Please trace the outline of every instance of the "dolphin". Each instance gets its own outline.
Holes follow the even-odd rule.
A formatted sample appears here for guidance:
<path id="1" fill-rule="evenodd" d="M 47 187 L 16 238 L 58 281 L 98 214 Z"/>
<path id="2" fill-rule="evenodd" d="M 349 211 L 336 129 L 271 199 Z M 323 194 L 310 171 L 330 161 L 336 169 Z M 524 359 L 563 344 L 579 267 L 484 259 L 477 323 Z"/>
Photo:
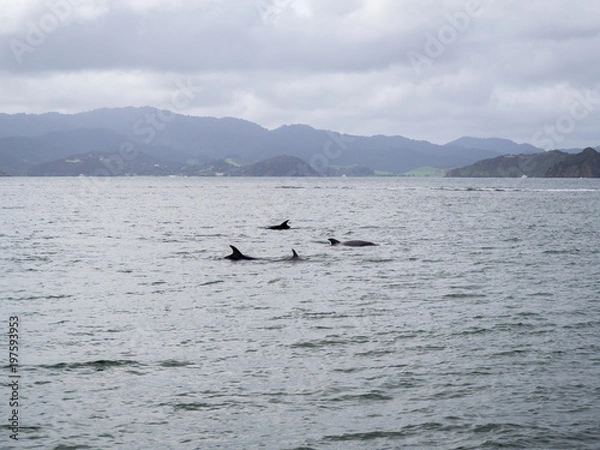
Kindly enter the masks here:
<path id="1" fill-rule="evenodd" d="M 301 259 L 295 250 L 292 248 L 293 255 L 292 256 L 289 260 L 290 261 L 297 261 L 301 260 Z"/>
<path id="2" fill-rule="evenodd" d="M 331 238 L 327 239 L 329 240 L 332 246 L 340 245 L 347 246 L 356 247 L 371 246 L 375 246 L 378 245 L 372 242 L 361 240 L 353 240 L 341 242 L 335 239 Z"/>
<path id="3" fill-rule="evenodd" d="M 290 227 L 288 224 L 289 220 L 287 220 L 281 223 L 282 224 L 267 227 L 267 229 L 276 230 L 290 229 Z"/>
<path id="4" fill-rule="evenodd" d="M 225 259 L 228 259 L 236 261 L 239 260 L 253 260 L 257 258 L 250 257 L 243 254 L 234 246 L 230 245 L 232 252 L 231 254 L 225 257 Z"/>

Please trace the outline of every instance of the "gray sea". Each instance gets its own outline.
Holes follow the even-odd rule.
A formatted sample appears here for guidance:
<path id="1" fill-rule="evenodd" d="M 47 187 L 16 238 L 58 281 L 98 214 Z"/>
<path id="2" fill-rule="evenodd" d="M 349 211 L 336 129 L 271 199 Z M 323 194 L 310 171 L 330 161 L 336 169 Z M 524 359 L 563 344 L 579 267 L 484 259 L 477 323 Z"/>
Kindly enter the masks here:
<path id="1" fill-rule="evenodd" d="M 473 449 L 600 449 L 600 180 L 530 179 L 287 178 L 121 178 L 0 178 L 0 315 L 3 337 L 0 448 L 56 449 Z M 11 369 L 18 372 L 18 442 L 11 437 Z M 9 318 L 18 317 L 18 365 L 9 365 Z M 373 240 L 378 246 L 358 248 L 329 246 L 328 238 Z M 227 261 L 230 243 L 257 260 Z M 264 229 L 288 218 L 293 229 L 277 231 Z M 289 262 L 293 248 L 303 259 Z"/>

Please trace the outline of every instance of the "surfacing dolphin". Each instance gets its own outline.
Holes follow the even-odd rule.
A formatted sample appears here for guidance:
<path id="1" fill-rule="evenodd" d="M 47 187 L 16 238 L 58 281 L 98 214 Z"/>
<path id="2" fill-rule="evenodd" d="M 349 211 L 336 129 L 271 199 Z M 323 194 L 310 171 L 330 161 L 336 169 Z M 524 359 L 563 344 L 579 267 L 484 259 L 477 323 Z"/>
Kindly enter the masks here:
<path id="1" fill-rule="evenodd" d="M 236 260 L 234 261 L 241 260 L 253 260 L 257 258 L 255 258 L 242 254 L 235 246 L 231 245 L 230 245 L 232 252 L 231 254 L 225 257 L 225 259 Z"/>
<path id="2" fill-rule="evenodd" d="M 268 226 L 267 229 L 275 230 L 279 230 L 290 229 L 290 227 L 288 224 L 289 220 L 287 220 L 278 225 Z"/>
<path id="3" fill-rule="evenodd" d="M 230 245 L 233 252 L 229 255 L 223 258 L 235 261 L 242 260 L 256 260 L 257 258 L 252 257 L 245 255 L 234 246 Z M 302 260 L 294 249 L 292 249 L 292 256 L 286 260 L 290 261 L 298 261 Z"/>
<path id="4" fill-rule="evenodd" d="M 353 240 L 341 242 L 335 239 L 331 238 L 328 239 L 333 247 L 339 245 L 355 247 L 371 246 L 375 246 L 378 245 L 372 242 L 361 240 Z"/>

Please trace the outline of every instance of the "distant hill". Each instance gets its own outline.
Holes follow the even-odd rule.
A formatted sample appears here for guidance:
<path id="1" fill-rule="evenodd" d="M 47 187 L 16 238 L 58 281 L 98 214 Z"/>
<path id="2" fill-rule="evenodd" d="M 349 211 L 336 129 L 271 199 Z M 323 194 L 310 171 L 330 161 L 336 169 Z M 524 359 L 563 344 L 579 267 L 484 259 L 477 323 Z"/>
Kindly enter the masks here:
<path id="1" fill-rule="evenodd" d="M 147 107 L 141 108 L 122 108 L 102 109 L 70 115 L 56 113 L 0 115 L 0 171 L 10 175 L 23 175 L 39 172 L 40 168 L 32 169 L 35 165 L 64 160 L 72 155 L 99 154 L 121 155 L 125 150 L 129 154 L 143 154 L 175 166 L 183 164 L 192 172 L 208 162 L 232 158 L 240 163 L 251 164 L 284 155 L 302 159 L 321 175 L 340 175 L 340 169 L 351 176 L 377 173 L 400 174 L 425 166 L 440 169 L 464 166 L 480 160 L 511 152 L 523 145 L 506 140 L 479 140 L 465 137 L 444 146 L 397 136 L 357 136 L 316 129 L 306 125 L 286 125 L 273 130 L 269 130 L 249 121 L 233 118 L 193 117 Z"/>
<path id="2" fill-rule="evenodd" d="M 0 170 L 10 175 L 24 175 L 39 174 L 41 168 L 33 168 L 39 165 L 56 161 L 58 167 L 61 161 L 70 156 L 93 154 L 112 155 L 126 160 L 133 159 L 143 153 L 156 158 L 178 162 L 186 159 L 185 155 L 174 150 L 161 146 L 153 146 L 133 142 L 123 135 L 108 129 L 83 128 L 66 131 L 55 131 L 39 136 L 29 137 L 17 136 L 0 138 Z"/>
<path id="3" fill-rule="evenodd" d="M 271 158 L 249 165 L 243 166 L 232 172 L 232 175 L 247 176 L 319 176 L 319 173 L 308 164 L 299 158 L 284 155 Z"/>
<path id="4" fill-rule="evenodd" d="M 480 149 L 501 154 L 530 154 L 539 153 L 541 149 L 529 144 L 518 144 L 508 139 L 494 138 L 484 138 L 462 137 L 447 144 L 448 146 L 461 147 L 467 149 Z"/>
<path id="5" fill-rule="evenodd" d="M 594 149 L 588 147 L 578 154 L 569 156 L 557 163 L 548 170 L 545 175 L 548 177 L 561 177 L 565 178 L 570 177 L 596 178 L 600 177 L 600 153 Z"/>
<path id="6" fill-rule="evenodd" d="M 198 164 L 184 164 L 161 160 L 150 155 L 141 153 L 132 159 L 126 159 L 114 154 L 88 153 L 71 156 L 58 160 L 38 164 L 29 169 L 27 176 L 115 176 L 119 175 L 130 176 L 134 175 L 155 176 L 175 175 L 190 176 L 269 176 L 273 177 L 286 176 L 294 177 L 299 176 L 318 176 L 320 175 L 305 162 L 297 158 L 288 156 L 279 156 L 251 164 L 241 166 L 230 161 L 222 160 L 216 160 Z"/>
<path id="7" fill-rule="evenodd" d="M 0 171 L 7 175 L 26 175 L 29 168 L 36 164 L 49 161 L 57 158 L 69 156 L 69 153 L 49 142 L 35 138 L 15 136 L 16 137 L 5 137 L 0 139 Z"/>
<path id="8" fill-rule="evenodd" d="M 560 151 L 552 151 L 522 155 L 506 155 L 480 161 L 468 166 L 450 170 L 445 174 L 449 177 L 520 177 L 524 176 L 531 177 L 600 177 L 600 156 L 597 151 L 592 148 L 587 148 L 580 153 L 573 155 Z"/>
<path id="9" fill-rule="evenodd" d="M 136 175 L 159 176 L 180 174 L 181 164 L 161 160 L 143 153 L 137 154 L 135 158 L 130 160 L 119 157 L 115 154 L 87 153 L 35 165 L 28 170 L 27 175 L 32 176 L 76 176 L 80 175 L 91 176 L 116 176 L 120 175 L 127 176 Z"/>

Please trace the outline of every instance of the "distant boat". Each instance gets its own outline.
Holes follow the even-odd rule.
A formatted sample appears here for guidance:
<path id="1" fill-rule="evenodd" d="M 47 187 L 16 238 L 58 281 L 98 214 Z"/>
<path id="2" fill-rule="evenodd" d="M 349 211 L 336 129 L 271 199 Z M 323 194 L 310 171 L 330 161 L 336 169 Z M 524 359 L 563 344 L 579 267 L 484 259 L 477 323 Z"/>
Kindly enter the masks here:
<path id="1" fill-rule="evenodd" d="M 523 174 L 521 178 L 524 179 L 528 178 L 527 175 Z"/>

